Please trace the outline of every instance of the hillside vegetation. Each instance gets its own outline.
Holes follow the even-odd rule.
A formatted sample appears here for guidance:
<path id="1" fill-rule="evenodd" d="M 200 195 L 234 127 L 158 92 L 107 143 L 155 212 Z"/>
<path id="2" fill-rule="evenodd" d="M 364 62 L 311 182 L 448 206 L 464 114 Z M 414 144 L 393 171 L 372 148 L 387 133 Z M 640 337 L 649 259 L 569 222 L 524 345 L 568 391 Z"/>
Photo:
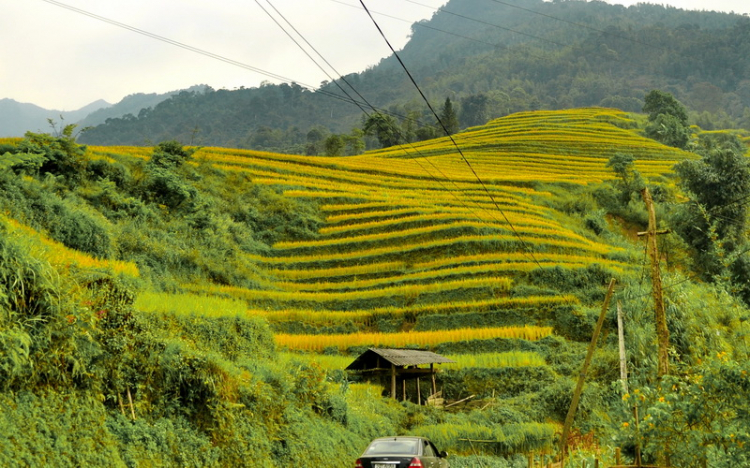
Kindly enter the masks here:
<path id="1" fill-rule="evenodd" d="M 655 88 L 669 91 L 689 108 L 691 121 L 705 129 L 750 128 L 750 18 L 728 13 L 690 11 L 643 3 L 628 8 L 603 2 L 526 0 L 509 2 L 451 0 L 428 20 L 413 24 L 411 38 L 399 54 L 435 109 L 449 97 L 453 102 L 462 129 L 520 111 L 591 106 L 613 107 L 629 112 L 641 112 L 644 94 Z M 152 145 L 162 140 L 177 139 L 185 144 L 256 149 L 296 154 L 326 154 L 322 141 L 332 134 L 357 139 L 354 128 L 363 129 L 364 112 L 374 112 L 364 100 L 382 112 L 391 114 L 408 140 L 429 139 L 435 134 L 435 120 L 392 55 L 369 69 L 310 90 L 295 83 L 270 84 L 233 90 L 223 89 L 181 93 L 162 103 L 101 124 L 81 137 L 84 143 L 115 145 Z M 363 139 L 370 149 L 380 146 L 373 136 Z M 394 18 L 379 18 L 385 25 Z"/>
<path id="2" fill-rule="evenodd" d="M 28 133 L 25 139 L 0 140 L 0 400 L 0 464 L 60 466 L 243 466 L 333 466 L 333 460 L 352 462 L 372 437 L 404 433 L 426 435 L 451 454 L 451 466 L 526 466 L 526 452 L 553 454 L 609 280 L 615 277 L 626 324 L 630 393 L 621 388 L 614 307 L 609 313 L 575 423 L 579 442 L 574 458 L 611 457 L 617 445 L 632 459 L 637 445 L 647 460 L 656 460 L 667 443 L 673 464 L 723 466 L 747 458 L 748 350 L 743 340 L 748 312 L 738 293 L 739 277 L 696 279 L 704 267 L 692 261 L 690 245 L 675 234 L 661 238 L 674 375 L 656 379 L 656 344 L 642 241 L 633 233 L 645 230 L 646 214 L 627 174 L 639 174 L 655 195 L 660 221 L 678 223 L 671 214 L 686 199 L 671 167 L 701 156 L 642 137 L 644 117 L 605 107 L 516 113 L 454 135 L 462 153 L 446 137 L 347 157 L 302 156 L 214 147 L 185 147 L 171 140 L 153 147 L 77 146 L 70 126 L 57 136 Z M 475 395 L 473 402 L 441 410 L 382 397 L 382 388 L 342 372 L 368 346 L 428 348 L 457 361 L 438 374 L 438 386 L 450 401 Z M 633 156 L 633 166 L 614 166 L 613 155 Z M 633 401 L 640 406 L 640 430 L 633 418 Z"/>

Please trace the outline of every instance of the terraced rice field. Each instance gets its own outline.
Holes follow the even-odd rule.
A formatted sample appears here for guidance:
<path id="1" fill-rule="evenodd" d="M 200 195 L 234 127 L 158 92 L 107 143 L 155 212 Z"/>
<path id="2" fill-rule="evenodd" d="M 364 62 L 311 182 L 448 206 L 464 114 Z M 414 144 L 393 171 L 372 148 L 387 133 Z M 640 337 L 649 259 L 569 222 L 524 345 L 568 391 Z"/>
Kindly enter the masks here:
<path id="1" fill-rule="evenodd" d="M 634 268 L 625 252 L 577 226 L 551 207 L 551 184 L 577 186 L 613 179 L 613 174 L 605 165 L 615 152 L 633 154 L 638 169 L 646 178 L 668 173 L 675 162 L 690 155 L 639 136 L 627 115 L 616 110 L 594 108 L 563 111 L 540 111 L 511 115 L 453 136 L 464 156 L 445 138 L 375 151 L 352 157 L 309 157 L 217 148 L 202 148 L 193 157 L 226 170 L 247 173 L 255 183 L 277 187 L 288 196 L 315 200 L 326 215 L 326 223 L 315 239 L 277 243 L 267 256 L 246 256 L 246 260 L 262 266 L 270 279 L 267 289 L 252 290 L 207 284 L 184 285 L 190 293 L 234 298 L 246 302 L 248 314 L 264 316 L 276 330 L 279 347 L 318 352 L 330 346 L 344 350 L 354 346 L 431 346 L 449 341 L 496 340 L 534 329 L 525 339 L 538 339 L 554 332 L 548 327 L 537 327 L 534 321 L 556 307 L 576 307 L 580 301 L 571 295 L 530 293 L 515 289 L 520 277 L 541 269 L 560 268 L 574 270 L 597 265 L 613 274 Z M 463 315 L 525 313 L 537 318 L 521 327 L 491 328 L 460 328 Z M 454 317 L 442 330 L 412 331 L 422 317 Z M 148 157 L 140 149 L 90 148 L 101 157 L 113 152 Z M 291 325 L 299 326 L 297 332 L 288 332 Z"/>

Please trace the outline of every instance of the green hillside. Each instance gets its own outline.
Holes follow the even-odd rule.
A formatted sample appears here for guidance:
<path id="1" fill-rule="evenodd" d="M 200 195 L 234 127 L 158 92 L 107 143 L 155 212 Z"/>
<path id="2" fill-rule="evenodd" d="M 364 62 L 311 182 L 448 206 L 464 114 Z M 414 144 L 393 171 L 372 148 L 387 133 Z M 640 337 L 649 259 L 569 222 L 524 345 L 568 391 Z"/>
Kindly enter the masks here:
<path id="1" fill-rule="evenodd" d="M 411 38 L 399 54 L 435 109 L 448 97 L 453 101 L 462 129 L 522 111 L 592 106 L 614 107 L 629 112 L 641 112 L 643 96 L 652 89 L 668 90 L 689 108 L 691 121 L 705 129 L 750 128 L 750 82 L 747 78 L 750 67 L 750 20 L 742 15 L 686 10 L 642 3 L 627 8 L 602 2 L 529 0 L 506 2 L 451 0 L 428 20 L 413 24 Z M 101 124 L 81 136 L 84 143 L 106 145 L 149 145 L 174 138 L 184 144 L 244 148 L 298 154 L 325 154 L 322 140 L 331 134 L 352 137 L 352 128 L 363 128 L 364 111 L 373 112 L 369 104 L 394 116 L 406 140 L 427 139 L 435 132 L 435 121 L 393 55 L 361 73 L 354 73 L 310 91 L 296 83 L 269 84 L 234 90 L 223 89 L 181 93 L 157 105 Z M 379 146 L 373 137 L 364 140 L 372 149 Z M 378 18 L 386 26 L 394 18 Z"/>
<path id="2" fill-rule="evenodd" d="M 686 233 L 679 214 L 689 196 L 673 169 L 675 163 L 699 162 L 707 145 L 739 141 L 728 132 L 696 134 L 685 152 L 641 136 L 644 117 L 602 107 L 512 114 L 454 135 L 461 154 L 447 137 L 347 157 L 316 157 L 165 143 L 152 147 L 78 147 L 69 128 L 59 136 L 28 134 L 24 140 L 0 140 L 0 400 L 0 464 L 28 466 L 244 466 L 331 466 L 352 463 L 371 438 L 392 434 L 426 434 L 451 454 L 451 466 L 526 466 L 528 453 L 552 457 L 610 278 L 618 281 L 615 299 L 624 310 L 630 392 L 621 391 L 614 305 L 609 312 L 574 425 L 573 461 L 598 457 L 611 464 L 617 446 L 630 461 L 638 445 L 648 461 L 657 461 L 667 443 L 672 462 L 684 466 L 725 466 L 748 457 L 747 397 L 750 384 L 744 336 L 748 311 L 741 299 L 745 278 L 720 219 L 710 225 L 719 269 L 692 250 L 689 238 L 672 233 L 659 240 L 671 338 L 672 375 L 657 380 L 655 338 L 647 262 L 637 231 L 645 231 L 646 214 L 633 182 L 643 179 L 656 198 L 660 226 Z M 443 367 L 436 380 L 447 401 L 474 398 L 445 410 L 389 399 L 379 386 L 346 374 L 343 369 L 368 347 L 414 347 L 433 350 L 457 362 Z M 640 429 L 631 415 L 634 402 L 640 406 Z M 614 156 L 635 161 L 619 171 Z"/>

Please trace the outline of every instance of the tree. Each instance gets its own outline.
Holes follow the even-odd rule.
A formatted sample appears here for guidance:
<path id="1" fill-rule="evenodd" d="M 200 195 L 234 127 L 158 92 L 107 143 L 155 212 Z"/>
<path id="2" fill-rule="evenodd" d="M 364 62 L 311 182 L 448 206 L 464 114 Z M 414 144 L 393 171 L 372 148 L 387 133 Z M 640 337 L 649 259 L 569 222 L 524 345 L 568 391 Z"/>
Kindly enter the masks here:
<path id="1" fill-rule="evenodd" d="M 383 148 L 388 147 L 403 143 L 398 124 L 392 116 L 378 112 L 372 114 L 366 119 L 363 130 L 366 135 L 375 135 Z"/>
<path id="2" fill-rule="evenodd" d="M 748 208 L 744 200 L 750 190 L 750 164 L 743 154 L 744 145 L 735 137 L 722 136 L 718 138 L 711 137 L 700 139 L 697 151 L 703 155 L 701 160 L 686 160 L 677 164 L 674 169 L 680 178 L 679 186 L 691 196 L 691 203 L 685 205 L 676 218 L 676 226 L 679 233 L 693 249 L 696 262 L 709 279 L 729 278 L 730 272 L 734 276 L 732 282 L 739 287 L 744 300 L 750 300 L 750 285 L 746 272 L 750 272 L 750 265 L 740 254 L 744 253 Z"/>
<path id="3" fill-rule="evenodd" d="M 75 184 L 80 181 L 86 166 L 86 161 L 85 157 L 86 147 L 77 144 L 74 132 L 76 124 L 68 124 L 54 136 L 47 134 L 27 132 L 24 139 L 19 144 L 17 150 L 19 154 L 25 153 L 31 155 L 41 155 L 41 158 L 34 158 L 27 170 L 39 165 L 39 173 L 43 175 L 49 173 L 56 176 L 60 176 L 70 184 Z M 54 123 L 50 121 L 54 128 Z"/>
<path id="4" fill-rule="evenodd" d="M 489 119 L 489 100 L 486 94 L 481 94 L 471 95 L 461 100 L 461 121 L 468 127 L 485 124 Z"/>
<path id="5" fill-rule="evenodd" d="M 326 138 L 323 144 L 326 156 L 340 156 L 345 146 L 345 140 L 339 135 L 333 134 Z"/>
<path id="6" fill-rule="evenodd" d="M 324 127 L 316 126 L 309 130 L 306 136 L 307 143 L 305 153 L 307 155 L 316 155 L 320 154 L 323 143 L 326 137 L 327 130 Z"/>
<path id="7" fill-rule="evenodd" d="M 681 148 L 686 147 L 690 137 L 690 130 L 688 124 L 688 116 L 685 107 L 670 94 L 657 90 L 653 90 L 646 95 L 643 110 L 649 114 L 648 118 L 649 122 L 646 127 L 645 132 L 647 136 L 670 146 Z"/>
<path id="8" fill-rule="evenodd" d="M 447 133 L 447 135 L 451 135 L 457 132 L 460 128 L 458 118 L 449 97 L 445 101 L 440 116 L 440 121 L 442 122 L 444 129 Z"/>
<path id="9" fill-rule="evenodd" d="M 691 134 L 689 127 L 680 123 L 679 118 L 666 114 L 659 114 L 655 119 L 647 125 L 645 130 L 646 136 L 669 146 L 685 149 L 687 145 Z"/>
<path id="10" fill-rule="evenodd" d="M 617 153 L 608 160 L 607 167 L 611 168 L 617 175 L 619 179 L 615 184 L 620 190 L 620 201 L 623 205 L 627 205 L 633 192 L 639 192 L 645 185 L 645 184 L 640 174 L 635 167 L 634 161 L 634 157 L 629 154 Z"/>
<path id="11" fill-rule="evenodd" d="M 193 154 L 198 148 L 186 149 L 176 140 L 171 140 L 169 141 L 161 142 L 154 148 L 154 152 L 151 158 L 151 162 L 154 164 L 166 167 L 170 166 L 174 167 L 178 167 L 191 158 Z"/>
<path id="12" fill-rule="evenodd" d="M 661 114 L 671 115 L 677 119 L 683 125 L 687 125 L 688 117 L 685 107 L 675 98 L 671 94 L 657 90 L 652 90 L 645 97 L 644 102 L 643 111 L 649 114 L 649 121 L 654 121 Z"/>
<path id="13" fill-rule="evenodd" d="M 364 152 L 365 148 L 364 133 L 361 129 L 357 128 L 353 128 L 350 134 L 343 137 L 346 145 L 346 154 L 351 155 L 358 155 Z"/>

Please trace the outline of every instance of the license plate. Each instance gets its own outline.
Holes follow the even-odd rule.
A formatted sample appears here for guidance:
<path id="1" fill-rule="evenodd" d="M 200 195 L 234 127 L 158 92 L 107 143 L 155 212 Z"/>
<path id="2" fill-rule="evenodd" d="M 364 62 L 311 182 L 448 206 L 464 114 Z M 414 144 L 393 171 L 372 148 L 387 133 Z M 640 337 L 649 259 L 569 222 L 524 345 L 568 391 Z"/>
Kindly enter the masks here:
<path id="1" fill-rule="evenodd" d="M 394 462 L 396 463 L 374 463 L 372 466 L 372 468 L 393 468 L 398 466 L 398 462 Z"/>

